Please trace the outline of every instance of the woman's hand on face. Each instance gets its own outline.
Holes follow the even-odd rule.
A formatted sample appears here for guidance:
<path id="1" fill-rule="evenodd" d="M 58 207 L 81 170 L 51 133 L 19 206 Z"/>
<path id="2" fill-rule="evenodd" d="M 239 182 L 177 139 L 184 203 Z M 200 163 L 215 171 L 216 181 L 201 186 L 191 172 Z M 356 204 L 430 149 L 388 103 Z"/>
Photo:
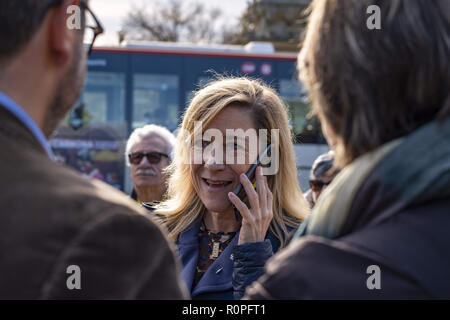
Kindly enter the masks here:
<path id="1" fill-rule="evenodd" d="M 273 216 L 273 196 L 268 186 L 267 178 L 262 175 L 262 168 L 259 166 L 256 171 L 256 190 L 254 189 L 252 184 L 245 174 L 241 174 L 240 180 L 247 194 L 251 208 L 249 209 L 234 193 L 230 192 L 228 196 L 230 200 L 241 214 L 242 218 L 242 224 L 239 236 L 238 245 L 246 243 L 264 241 L 268 229 Z"/>

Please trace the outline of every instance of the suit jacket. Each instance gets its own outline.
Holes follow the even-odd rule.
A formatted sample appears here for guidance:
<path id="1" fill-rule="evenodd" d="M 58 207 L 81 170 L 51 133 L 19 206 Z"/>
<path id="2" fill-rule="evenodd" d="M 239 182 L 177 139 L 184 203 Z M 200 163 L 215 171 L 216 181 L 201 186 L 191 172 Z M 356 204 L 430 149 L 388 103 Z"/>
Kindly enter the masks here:
<path id="1" fill-rule="evenodd" d="M 0 107 L 0 299 L 182 299 L 187 297 L 185 289 L 178 276 L 179 268 L 173 254 L 173 249 L 164 233 L 140 207 L 125 195 L 100 181 L 84 179 L 73 170 L 52 162 L 36 139 L 20 121 L 7 110 Z"/>

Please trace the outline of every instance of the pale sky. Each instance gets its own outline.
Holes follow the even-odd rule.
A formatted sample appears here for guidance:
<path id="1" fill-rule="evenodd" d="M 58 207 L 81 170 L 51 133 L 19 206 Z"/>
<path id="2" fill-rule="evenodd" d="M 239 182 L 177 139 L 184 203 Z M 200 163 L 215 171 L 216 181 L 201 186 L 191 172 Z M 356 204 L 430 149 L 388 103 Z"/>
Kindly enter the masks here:
<path id="1" fill-rule="evenodd" d="M 98 17 L 106 29 L 106 33 L 99 37 L 95 45 L 116 45 L 118 42 L 118 37 L 117 32 L 121 29 L 123 21 L 132 5 L 151 4 L 157 2 L 161 3 L 163 0 L 90 0 L 90 6 L 93 11 Z M 190 2 L 195 1 L 203 3 L 209 7 L 209 6 L 223 10 L 224 18 L 232 24 L 237 24 L 237 20 L 238 18 L 246 8 L 248 0 L 184 0 L 182 1 Z"/>

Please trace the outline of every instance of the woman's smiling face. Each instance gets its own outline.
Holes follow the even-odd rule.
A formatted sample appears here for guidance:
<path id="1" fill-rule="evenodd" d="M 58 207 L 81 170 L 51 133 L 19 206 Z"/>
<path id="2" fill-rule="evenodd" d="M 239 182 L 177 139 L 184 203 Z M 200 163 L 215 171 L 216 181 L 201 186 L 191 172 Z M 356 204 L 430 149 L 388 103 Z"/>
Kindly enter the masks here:
<path id="1" fill-rule="evenodd" d="M 217 155 L 213 150 L 210 154 L 205 153 L 203 164 L 192 164 L 192 168 L 194 184 L 197 194 L 205 206 L 208 211 L 221 213 L 232 210 L 231 203 L 228 197 L 228 193 L 233 191 L 240 183 L 239 178 L 241 174 L 246 172 L 250 167 L 251 163 L 256 159 L 256 154 L 250 154 L 249 142 L 247 137 L 245 143 L 239 141 L 235 141 L 232 146 L 227 146 L 226 131 L 228 129 L 236 130 L 241 128 L 244 132 L 250 129 L 256 130 L 251 115 L 248 111 L 244 111 L 240 108 L 235 106 L 229 106 L 220 111 L 204 130 L 213 129 L 219 130 L 222 134 L 223 138 L 223 155 Z M 240 150 L 245 152 L 245 163 L 239 164 L 235 160 L 233 164 L 228 164 L 226 160 L 226 150 L 234 149 L 235 154 Z M 203 146 L 203 151 L 210 141 L 194 141 L 195 144 Z M 220 160 L 215 157 L 222 156 Z"/>

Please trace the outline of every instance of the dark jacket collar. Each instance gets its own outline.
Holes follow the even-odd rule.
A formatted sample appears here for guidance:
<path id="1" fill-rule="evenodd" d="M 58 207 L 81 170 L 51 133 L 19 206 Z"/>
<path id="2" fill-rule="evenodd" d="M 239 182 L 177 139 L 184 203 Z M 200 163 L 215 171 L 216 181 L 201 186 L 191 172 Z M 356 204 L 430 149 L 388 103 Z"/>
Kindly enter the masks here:
<path id="1" fill-rule="evenodd" d="M 345 234 L 364 226 L 377 224 L 406 208 L 413 206 L 418 206 L 433 201 L 450 197 L 450 116 L 441 124 L 434 121 L 423 126 L 408 136 L 375 167 L 359 190 L 351 207 L 341 234 Z"/>

